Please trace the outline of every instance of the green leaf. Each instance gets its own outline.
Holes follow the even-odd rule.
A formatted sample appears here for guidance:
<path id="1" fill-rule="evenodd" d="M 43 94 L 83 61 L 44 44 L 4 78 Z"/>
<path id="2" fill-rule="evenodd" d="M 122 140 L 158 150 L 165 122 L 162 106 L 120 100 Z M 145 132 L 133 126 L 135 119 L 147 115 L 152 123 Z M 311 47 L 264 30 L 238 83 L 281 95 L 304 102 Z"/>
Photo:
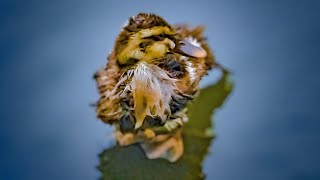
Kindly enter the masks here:
<path id="1" fill-rule="evenodd" d="M 182 179 L 186 180 L 191 179 L 204 179 L 204 175 L 202 171 L 202 162 L 205 157 L 214 136 L 211 119 L 213 111 L 220 107 L 232 90 L 233 84 L 228 80 L 229 73 L 225 70 L 223 70 L 223 74 L 218 82 L 208 87 L 201 90 L 199 96 L 189 105 L 189 121 L 183 126 L 184 155 L 176 162 L 172 163 L 164 159 L 151 160 L 147 159 L 142 149 L 137 144 L 125 147 L 117 146 L 105 150 L 99 155 L 100 163 L 97 167 L 101 173 L 101 179 L 137 179 L 142 180 L 147 179 L 160 180 Z"/>

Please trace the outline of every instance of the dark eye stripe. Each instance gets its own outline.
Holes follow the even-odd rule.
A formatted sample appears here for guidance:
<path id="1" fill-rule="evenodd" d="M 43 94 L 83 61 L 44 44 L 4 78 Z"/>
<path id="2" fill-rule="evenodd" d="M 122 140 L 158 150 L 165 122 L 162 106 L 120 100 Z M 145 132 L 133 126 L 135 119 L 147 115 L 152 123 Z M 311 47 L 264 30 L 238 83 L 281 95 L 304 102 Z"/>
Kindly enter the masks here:
<path id="1" fill-rule="evenodd" d="M 155 41 L 159 41 L 165 39 L 159 35 L 156 35 L 149 37 Z"/>
<path id="2" fill-rule="evenodd" d="M 154 42 L 150 40 L 147 41 L 142 42 L 138 45 L 140 46 L 138 47 L 143 49 L 147 47 L 148 46 Z"/>
<path id="3" fill-rule="evenodd" d="M 160 35 L 155 35 L 143 38 L 144 39 L 151 39 L 155 41 L 159 41 L 165 39 L 166 38 L 173 39 L 173 35 L 163 34 L 158 34 Z"/>

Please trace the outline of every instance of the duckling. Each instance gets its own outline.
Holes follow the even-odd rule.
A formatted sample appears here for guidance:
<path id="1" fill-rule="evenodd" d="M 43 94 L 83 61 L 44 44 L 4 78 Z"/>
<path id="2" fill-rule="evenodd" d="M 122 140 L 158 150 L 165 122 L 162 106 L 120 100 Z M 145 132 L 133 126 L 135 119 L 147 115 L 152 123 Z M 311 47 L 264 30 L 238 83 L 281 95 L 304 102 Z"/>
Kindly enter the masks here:
<path id="1" fill-rule="evenodd" d="M 171 25 L 160 16 L 150 13 L 140 13 L 128 19 L 128 23 L 124 25 L 115 42 L 114 47 L 107 59 L 107 65 L 96 73 L 94 77 L 96 81 L 100 96 L 96 106 L 97 116 L 104 122 L 108 124 L 112 124 L 116 126 L 116 139 L 120 145 L 128 145 L 139 142 L 145 150 L 148 150 L 147 154 L 149 158 L 154 158 L 163 157 L 171 148 L 177 153 L 169 160 L 176 161 L 183 153 L 183 143 L 180 135 L 182 126 L 187 120 L 187 105 L 196 95 L 199 89 L 199 83 L 202 77 L 212 68 L 217 65 L 214 56 L 209 47 L 203 34 L 203 27 L 199 26 L 192 28 L 187 25 Z M 169 145 L 161 152 L 150 151 L 155 143 L 160 144 L 159 141 L 174 142 Z"/>

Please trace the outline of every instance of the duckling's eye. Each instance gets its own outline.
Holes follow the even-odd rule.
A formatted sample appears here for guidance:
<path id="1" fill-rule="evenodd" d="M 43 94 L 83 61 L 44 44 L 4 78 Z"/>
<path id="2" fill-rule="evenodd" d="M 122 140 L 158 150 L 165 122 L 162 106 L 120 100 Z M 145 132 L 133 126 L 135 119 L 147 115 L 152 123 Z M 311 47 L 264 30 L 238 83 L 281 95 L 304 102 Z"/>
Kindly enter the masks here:
<path id="1" fill-rule="evenodd" d="M 142 42 L 139 44 L 139 48 L 143 48 L 142 49 L 147 47 L 150 43 L 151 42 L 145 41 L 147 42 Z"/>
<path id="2" fill-rule="evenodd" d="M 159 36 L 161 35 L 154 35 L 156 36 L 151 36 L 152 40 L 157 41 L 163 40 L 161 39 L 163 38 Z"/>
<path id="3" fill-rule="evenodd" d="M 160 41 L 164 39 L 165 38 L 170 38 L 171 40 L 172 36 L 173 35 L 168 35 L 164 33 L 162 33 L 158 35 L 155 35 L 143 38 L 144 39 L 149 39 L 155 41 Z"/>

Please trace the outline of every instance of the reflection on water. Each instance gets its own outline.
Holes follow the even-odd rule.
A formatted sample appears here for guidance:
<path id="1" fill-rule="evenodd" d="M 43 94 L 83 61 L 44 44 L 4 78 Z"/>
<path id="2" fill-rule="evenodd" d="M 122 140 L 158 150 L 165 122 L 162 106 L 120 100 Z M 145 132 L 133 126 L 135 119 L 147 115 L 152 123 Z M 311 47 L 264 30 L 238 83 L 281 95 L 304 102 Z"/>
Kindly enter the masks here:
<path id="1" fill-rule="evenodd" d="M 214 136 L 211 117 L 213 112 L 222 105 L 232 90 L 232 83 L 228 80 L 229 73 L 225 70 L 223 70 L 223 74 L 218 82 L 201 90 L 200 94 L 190 106 L 189 109 L 189 121 L 185 125 L 183 130 L 184 148 L 184 154 L 181 159 L 175 163 L 171 163 L 166 160 L 162 159 L 151 160 L 147 159 L 139 145 L 132 145 L 127 147 L 117 146 L 104 150 L 99 155 L 100 163 L 98 166 L 102 179 L 203 179 L 205 176 L 202 171 L 202 163 L 207 153 Z"/>

